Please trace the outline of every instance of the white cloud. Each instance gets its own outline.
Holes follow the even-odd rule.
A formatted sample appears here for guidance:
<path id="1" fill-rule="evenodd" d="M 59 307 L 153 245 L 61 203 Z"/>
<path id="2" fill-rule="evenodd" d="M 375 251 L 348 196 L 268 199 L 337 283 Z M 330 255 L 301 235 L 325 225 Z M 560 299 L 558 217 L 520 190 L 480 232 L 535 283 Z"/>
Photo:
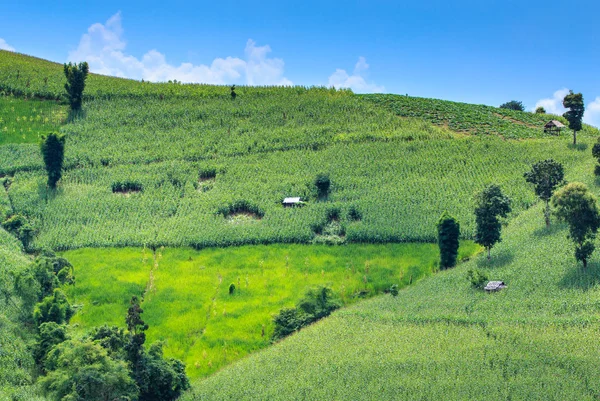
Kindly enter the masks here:
<path id="1" fill-rule="evenodd" d="M 547 113 L 562 116 L 567 111 L 563 106 L 563 98 L 569 93 L 568 89 L 564 88 L 555 92 L 552 98 L 541 99 L 535 104 L 534 110 L 538 107 L 544 107 Z M 600 128 L 600 97 L 596 97 L 595 100 L 587 104 L 586 109 L 584 113 L 583 122 Z"/>
<path id="2" fill-rule="evenodd" d="M 562 116 L 566 110 L 563 106 L 563 100 L 565 96 L 569 93 L 569 89 L 565 88 L 558 90 L 554 93 L 552 98 L 548 98 L 539 100 L 535 105 L 534 110 L 541 106 L 545 109 L 547 113 Z"/>
<path id="3" fill-rule="evenodd" d="M 15 48 L 14 48 L 7 43 L 4 39 L 0 38 L 0 49 L 2 50 L 15 51 Z"/>
<path id="4" fill-rule="evenodd" d="M 190 82 L 216 84 L 243 83 L 250 85 L 292 85 L 291 81 L 284 77 L 284 62 L 280 59 L 267 57 L 271 50 L 269 46 L 257 46 L 253 40 L 248 39 L 245 50 L 246 60 L 235 57 L 215 58 L 210 65 L 183 63 L 178 66 L 167 63 L 165 55 L 154 49 L 147 52 L 140 59 L 126 53 L 126 44 L 123 33 L 121 13 L 117 12 L 105 24 L 97 23 L 90 26 L 87 32 L 81 38 L 77 49 L 69 53 L 68 61 L 87 61 L 92 72 L 108 75 L 153 81 L 165 81 L 175 79 L 186 83 Z"/>
<path id="5" fill-rule="evenodd" d="M 584 115 L 583 120 L 585 123 L 596 126 L 596 127 L 600 128 L 600 96 L 593 101 L 587 105 Z"/>
<path id="6" fill-rule="evenodd" d="M 358 93 L 366 93 L 385 92 L 385 87 L 377 85 L 373 83 L 368 83 L 365 78 L 369 66 L 367 63 L 365 58 L 361 56 L 356 64 L 352 75 L 349 75 L 344 69 L 337 69 L 329 78 L 329 85 L 338 88 L 349 88 Z"/>

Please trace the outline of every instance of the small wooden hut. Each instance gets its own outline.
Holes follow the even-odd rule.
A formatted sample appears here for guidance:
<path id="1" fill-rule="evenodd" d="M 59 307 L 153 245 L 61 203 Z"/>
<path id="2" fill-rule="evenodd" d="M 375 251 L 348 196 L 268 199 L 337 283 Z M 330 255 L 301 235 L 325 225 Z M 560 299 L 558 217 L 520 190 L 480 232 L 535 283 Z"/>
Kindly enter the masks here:
<path id="1" fill-rule="evenodd" d="M 559 121 L 555 120 L 552 120 L 545 124 L 544 128 L 544 132 L 546 133 L 555 134 L 559 134 L 562 129 L 567 127 Z"/>
<path id="2" fill-rule="evenodd" d="M 288 197 L 283 200 L 282 205 L 285 207 L 301 206 L 304 205 L 304 202 L 302 202 L 300 197 Z"/>
<path id="3" fill-rule="evenodd" d="M 507 287 L 503 281 L 490 281 L 484 288 L 485 291 L 490 292 L 495 292 Z"/>

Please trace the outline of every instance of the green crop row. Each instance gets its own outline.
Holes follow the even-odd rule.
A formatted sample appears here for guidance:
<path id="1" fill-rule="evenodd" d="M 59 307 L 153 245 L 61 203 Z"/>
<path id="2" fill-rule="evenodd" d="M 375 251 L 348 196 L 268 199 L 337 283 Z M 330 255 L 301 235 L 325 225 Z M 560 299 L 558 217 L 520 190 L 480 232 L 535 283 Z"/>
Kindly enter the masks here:
<path id="1" fill-rule="evenodd" d="M 565 142 L 553 140 L 507 141 L 492 137 L 386 143 L 378 142 L 333 145 L 319 151 L 298 150 L 237 157 L 223 157 L 201 162 L 172 161 L 145 165 L 124 165 L 77 168 L 66 171 L 56 193 L 48 191 L 42 171 L 16 172 L 8 189 L 15 212 L 28 216 L 36 231 L 33 248 L 71 249 L 81 247 L 130 246 L 193 246 L 197 247 L 286 242 L 310 242 L 315 236 L 316 227 L 325 225 L 330 209 L 338 210 L 347 240 L 353 242 L 435 241 L 435 223 L 445 209 L 460 220 L 463 238 L 472 238 L 474 232 L 473 195 L 489 183 L 498 183 L 513 201 L 513 209 L 518 213 L 536 202 L 532 188 L 522 179 L 533 163 L 551 157 L 564 163 L 568 174 L 576 165 L 593 161 L 588 152 L 568 148 Z M 262 219 L 233 220 L 219 212 L 242 200 L 261 212 Z M 313 182 L 316 174 L 329 172 L 332 182 L 331 192 L 327 200 L 318 200 Z M 299 208 L 283 208 L 280 201 L 289 196 L 299 196 L 308 200 L 306 206 Z M 357 221 L 348 215 L 351 208 L 357 209 L 363 217 Z M 124 184 L 137 190 L 130 192 L 112 192 Z M 206 170 L 216 170 L 216 177 L 207 179 L 201 177 Z"/>

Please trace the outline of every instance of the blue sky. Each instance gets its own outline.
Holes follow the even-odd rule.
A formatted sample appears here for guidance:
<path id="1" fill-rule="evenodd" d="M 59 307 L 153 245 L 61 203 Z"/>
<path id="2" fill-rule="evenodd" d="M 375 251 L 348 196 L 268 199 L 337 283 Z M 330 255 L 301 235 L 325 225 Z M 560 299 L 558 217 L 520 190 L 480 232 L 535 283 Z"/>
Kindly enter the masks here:
<path id="1" fill-rule="evenodd" d="M 155 81 L 172 79 L 213 83 L 324 85 L 347 86 L 358 92 L 386 92 L 494 105 L 513 99 L 522 100 L 529 109 L 541 103 L 550 111 L 561 112 L 560 99 L 567 88 L 583 93 L 588 106 L 587 121 L 600 126 L 600 1 L 587 0 L 557 1 L 395 1 L 319 2 L 315 1 L 291 2 L 276 1 L 248 2 L 115 1 L 83 2 L 11 1 L 1 0 L 0 5 L 0 47 L 60 62 L 85 59 L 90 63 L 92 71 Z"/>

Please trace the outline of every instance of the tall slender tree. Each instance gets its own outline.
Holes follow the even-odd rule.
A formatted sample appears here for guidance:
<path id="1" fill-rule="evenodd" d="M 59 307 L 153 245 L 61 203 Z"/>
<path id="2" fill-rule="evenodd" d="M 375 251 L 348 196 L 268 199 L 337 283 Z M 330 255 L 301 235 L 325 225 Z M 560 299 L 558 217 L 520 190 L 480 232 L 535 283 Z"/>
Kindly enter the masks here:
<path id="1" fill-rule="evenodd" d="M 476 224 L 475 242 L 485 247 L 487 251 L 487 255 L 488 261 L 491 257 L 491 249 L 496 243 L 501 241 L 501 223 L 498 217 L 506 217 L 511 210 L 510 199 L 502 193 L 501 189 L 496 183 L 488 186 L 476 196 L 476 206 L 475 210 Z"/>
<path id="2" fill-rule="evenodd" d="M 62 175 L 62 170 L 64 159 L 65 136 L 57 133 L 51 133 L 43 138 L 42 136 L 42 141 L 40 145 L 43 158 L 48 177 L 47 184 L 50 188 L 55 188 Z"/>
<path id="3" fill-rule="evenodd" d="M 437 225 L 438 233 L 438 243 L 440 251 L 440 268 L 445 269 L 455 267 L 458 254 L 460 229 L 460 225 L 457 220 L 446 212 L 444 212 L 440 218 Z"/>
<path id="4" fill-rule="evenodd" d="M 69 62 L 68 64 L 64 63 L 64 71 L 67 81 L 65 88 L 70 105 L 72 110 L 76 111 L 81 109 L 84 87 L 85 89 L 85 81 L 89 72 L 89 67 L 86 61 L 78 64 Z"/>
<path id="5" fill-rule="evenodd" d="M 585 109 L 583 97 L 581 93 L 575 94 L 572 90 L 568 93 L 563 100 L 563 106 L 569 110 L 562 115 L 569 121 L 569 128 L 573 130 L 573 144 L 576 145 L 576 132 L 582 129 L 582 120 L 584 113 Z"/>

